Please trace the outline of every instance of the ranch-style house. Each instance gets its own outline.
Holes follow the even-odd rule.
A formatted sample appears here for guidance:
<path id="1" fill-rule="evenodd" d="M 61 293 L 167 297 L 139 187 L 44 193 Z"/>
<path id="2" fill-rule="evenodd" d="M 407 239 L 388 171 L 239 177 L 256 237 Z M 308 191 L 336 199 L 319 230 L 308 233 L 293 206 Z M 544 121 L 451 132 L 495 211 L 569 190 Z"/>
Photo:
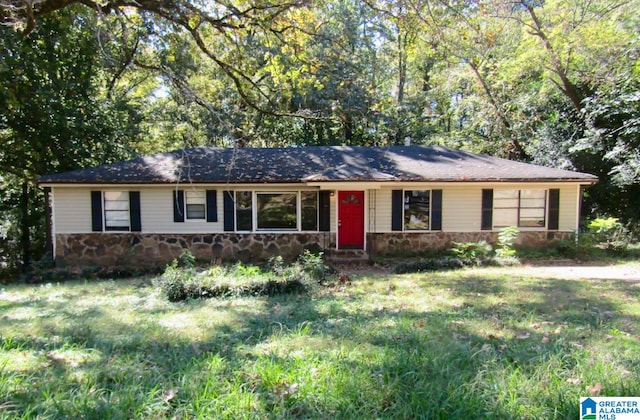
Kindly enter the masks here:
<path id="1" fill-rule="evenodd" d="M 332 146 L 272 148 L 193 148 L 141 157 L 131 160 L 41 177 L 38 182 L 49 195 L 54 260 L 61 265 L 152 266 L 166 263 L 188 249 L 199 259 L 237 259 L 257 262 L 278 255 L 291 259 L 306 249 L 335 255 L 341 252 L 357 253 L 365 257 L 378 254 L 398 254 L 446 248 L 454 241 L 495 241 L 500 228 L 516 225 L 521 231 L 518 240 L 520 246 L 537 247 L 568 237 L 579 228 L 582 188 L 598 181 L 593 175 L 539 166 L 442 147 L 413 146 L 367 147 Z"/>

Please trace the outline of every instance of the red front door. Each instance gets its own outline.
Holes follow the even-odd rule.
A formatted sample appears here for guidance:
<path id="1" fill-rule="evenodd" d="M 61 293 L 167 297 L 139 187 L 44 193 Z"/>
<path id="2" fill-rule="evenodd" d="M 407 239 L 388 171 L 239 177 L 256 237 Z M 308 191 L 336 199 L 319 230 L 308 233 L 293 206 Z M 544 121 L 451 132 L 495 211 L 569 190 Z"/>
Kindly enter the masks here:
<path id="1" fill-rule="evenodd" d="M 338 191 L 338 247 L 341 249 L 349 248 L 350 249 L 364 249 L 364 191 Z"/>

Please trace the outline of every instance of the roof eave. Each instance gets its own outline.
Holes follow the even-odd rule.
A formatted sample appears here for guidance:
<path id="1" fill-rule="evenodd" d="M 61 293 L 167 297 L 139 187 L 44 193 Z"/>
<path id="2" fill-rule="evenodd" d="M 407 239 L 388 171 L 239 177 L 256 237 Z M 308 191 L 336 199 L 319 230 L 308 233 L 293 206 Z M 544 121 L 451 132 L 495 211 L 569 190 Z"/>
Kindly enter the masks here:
<path id="1" fill-rule="evenodd" d="M 35 181 L 39 187 L 43 187 L 78 185 L 86 186 L 101 185 L 161 185 L 216 184 L 238 185 L 247 184 L 305 184 L 310 185 L 336 183 L 342 184 L 351 183 L 386 183 L 418 182 L 425 183 L 431 182 L 446 183 L 577 183 L 583 185 L 593 185 L 600 181 L 596 178 L 501 178 L 419 178 L 372 179 L 300 179 L 270 180 L 272 179 L 255 180 L 251 179 L 221 180 L 164 181 L 160 180 L 145 181 L 141 180 L 110 180 L 106 181 L 94 180 L 86 180 L 76 181 L 72 180 L 50 181 Z"/>

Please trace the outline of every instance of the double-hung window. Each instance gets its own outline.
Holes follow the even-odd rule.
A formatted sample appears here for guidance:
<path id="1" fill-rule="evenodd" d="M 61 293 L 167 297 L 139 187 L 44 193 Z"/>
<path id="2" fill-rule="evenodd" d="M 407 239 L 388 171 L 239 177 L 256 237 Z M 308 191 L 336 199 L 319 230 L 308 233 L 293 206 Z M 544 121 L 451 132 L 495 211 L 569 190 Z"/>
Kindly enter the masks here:
<path id="1" fill-rule="evenodd" d="M 204 220 L 206 213 L 206 198 L 204 190 L 185 190 L 185 196 L 186 218 L 188 220 Z"/>
<path id="2" fill-rule="evenodd" d="M 201 190 L 199 189 L 191 188 L 186 190 L 178 189 L 172 190 L 173 204 L 173 221 L 179 223 L 188 221 L 218 222 L 217 197 L 217 191 L 214 189 Z"/>
<path id="3" fill-rule="evenodd" d="M 393 190 L 391 197 L 391 227 L 392 231 L 438 231 L 442 230 L 442 215 L 443 193 L 443 189 L 414 189 L 410 190 Z"/>
<path id="4" fill-rule="evenodd" d="M 494 205 L 493 213 L 494 227 L 498 228 L 507 226 L 530 227 L 545 227 L 546 224 L 547 190 L 494 190 L 494 194 L 493 201 Z"/>
<path id="5" fill-rule="evenodd" d="M 300 195 L 301 207 L 301 231 L 318 231 L 318 219 L 319 215 L 318 208 L 318 191 L 301 191 Z"/>
<path id="6" fill-rule="evenodd" d="M 404 190 L 404 230 L 430 230 L 431 208 L 430 204 L 431 198 L 431 190 Z"/>
<path id="7" fill-rule="evenodd" d="M 104 222 L 105 230 L 110 231 L 130 231 L 130 206 L 129 193 L 121 191 L 104 191 Z"/>
<path id="8" fill-rule="evenodd" d="M 235 196 L 236 222 L 236 231 L 251 231 L 253 224 L 253 199 L 251 191 L 236 191 Z"/>
<path id="9" fill-rule="evenodd" d="M 91 191 L 91 228 L 93 232 L 112 231 L 138 232 L 142 230 L 141 218 L 140 191 Z"/>

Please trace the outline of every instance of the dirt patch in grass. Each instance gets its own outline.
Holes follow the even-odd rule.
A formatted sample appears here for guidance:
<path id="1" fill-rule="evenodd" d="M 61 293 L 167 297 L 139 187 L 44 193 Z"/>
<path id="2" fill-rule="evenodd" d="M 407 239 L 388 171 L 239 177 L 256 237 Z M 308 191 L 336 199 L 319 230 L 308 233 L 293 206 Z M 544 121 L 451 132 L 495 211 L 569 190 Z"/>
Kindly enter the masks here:
<path id="1" fill-rule="evenodd" d="M 537 276 L 547 278 L 580 279 L 604 279 L 619 280 L 640 281 L 640 263 L 636 262 L 615 263 L 599 261 L 583 261 L 568 259 L 553 259 L 549 260 L 537 260 L 523 261 L 522 265 L 513 267 L 513 272 L 517 272 L 522 275 Z"/>
<path id="2" fill-rule="evenodd" d="M 640 281 L 640 268 L 631 266 L 610 266 L 580 265 L 529 265 L 525 266 L 512 268 L 512 270 L 520 275 L 524 275 L 548 278 L 575 279 L 599 279 L 626 280 L 636 282 Z"/>
<path id="3" fill-rule="evenodd" d="M 487 267 L 488 270 L 502 271 L 516 275 L 546 278 L 573 279 L 602 279 L 640 281 L 640 262 L 613 263 L 598 261 L 582 261 L 570 259 L 550 259 L 548 260 L 525 260 L 519 265 L 504 267 Z M 396 265 L 393 261 L 382 264 L 343 264 L 338 266 L 339 270 L 354 275 L 384 275 L 393 274 Z M 398 261 L 407 261 L 403 259 Z"/>

